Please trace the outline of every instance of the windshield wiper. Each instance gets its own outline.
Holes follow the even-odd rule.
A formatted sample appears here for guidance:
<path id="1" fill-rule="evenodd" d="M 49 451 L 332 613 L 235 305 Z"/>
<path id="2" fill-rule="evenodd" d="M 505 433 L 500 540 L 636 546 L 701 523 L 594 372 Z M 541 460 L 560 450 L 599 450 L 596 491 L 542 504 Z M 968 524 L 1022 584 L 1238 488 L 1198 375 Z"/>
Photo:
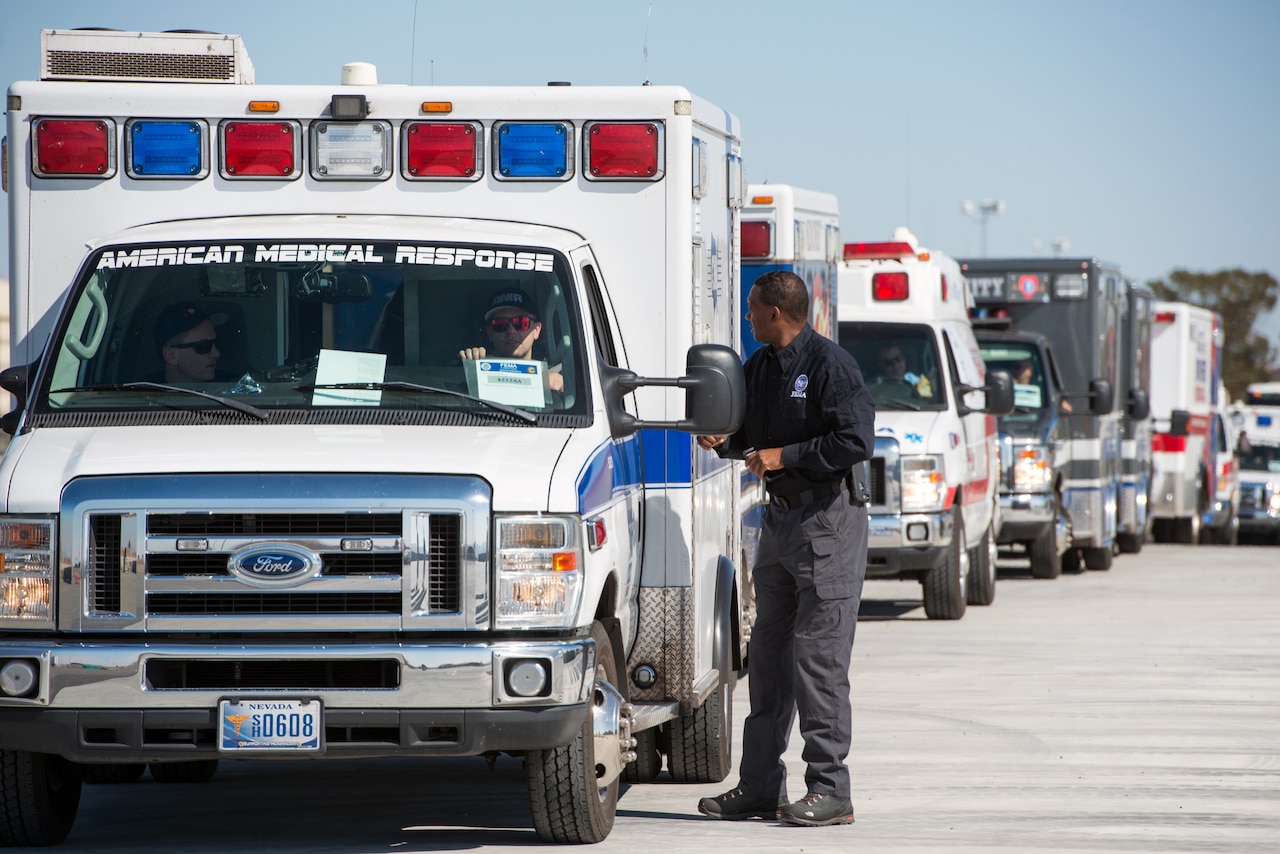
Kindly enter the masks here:
<path id="1" fill-rule="evenodd" d="M 262 421 L 267 421 L 270 417 L 266 411 L 240 401 L 184 387 L 152 382 L 129 382 L 131 383 L 100 385 L 57 389 L 49 392 L 50 394 L 84 392 L 108 392 L 148 390 L 187 394 L 213 401 L 225 407 L 244 413 Z"/>
<path id="2" fill-rule="evenodd" d="M 294 387 L 295 391 L 303 392 L 321 390 L 358 390 L 403 391 L 438 394 L 460 398 L 475 403 L 517 419 L 527 424 L 536 424 L 537 417 L 525 410 L 490 401 L 468 394 L 449 389 L 406 382 L 397 381 L 389 382 L 312 384 Z"/>
<path id="3" fill-rule="evenodd" d="M 921 411 L 921 406 L 910 401 L 899 399 L 889 399 L 891 400 L 876 401 L 876 406 L 880 407 L 900 409 L 905 409 L 915 411 Z"/>

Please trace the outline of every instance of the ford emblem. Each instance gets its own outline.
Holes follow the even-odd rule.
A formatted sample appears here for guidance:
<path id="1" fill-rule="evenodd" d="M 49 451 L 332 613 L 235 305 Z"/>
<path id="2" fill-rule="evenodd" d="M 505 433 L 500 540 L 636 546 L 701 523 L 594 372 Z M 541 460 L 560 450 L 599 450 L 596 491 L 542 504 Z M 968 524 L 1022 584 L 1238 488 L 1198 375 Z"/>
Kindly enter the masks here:
<path id="1" fill-rule="evenodd" d="M 263 587 L 286 587 L 301 584 L 318 574 L 323 564 L 319 555 L 296 546 L 284 544 L 259 544 L 233 553 L 228 560 L 228 571 L 245 584 Z"/>

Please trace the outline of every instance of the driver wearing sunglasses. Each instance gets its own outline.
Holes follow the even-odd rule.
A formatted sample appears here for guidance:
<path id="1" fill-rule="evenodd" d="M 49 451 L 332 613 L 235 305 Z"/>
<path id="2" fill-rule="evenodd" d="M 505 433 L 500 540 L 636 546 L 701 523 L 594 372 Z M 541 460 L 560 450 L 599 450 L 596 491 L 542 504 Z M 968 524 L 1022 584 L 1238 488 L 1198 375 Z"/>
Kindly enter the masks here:
<path id="1" fill-rule="evenodd" d="M 221 356 L 217 343 L 216 326 L 226 320 L 222 314 L 209 315 L 193 304 L 179 303 L 166 307 L 158 317 L 155 329 L 156 340 L 164 363 L 164 383 L 187 383 L 210 382 L 215 380 L 218 362 Z"/>
<path id="2" fill-rule="evenodd" d="M 484 318 L 483 329 L 489 343 L 488 347 L 483 346 L 467 347 L 458 352 L 463 360 L 470 360 L 499 357 L 526 360 L 533 359 L 532 350 L 542 331 L 542 323 L 538 320 L 532 297 L 520 290 L 501 291 L 493 297 Z M 546 374 L 549 385 L 553 391 L 563 391 L 564 382 L 562 375 L 553 368 Z"/>

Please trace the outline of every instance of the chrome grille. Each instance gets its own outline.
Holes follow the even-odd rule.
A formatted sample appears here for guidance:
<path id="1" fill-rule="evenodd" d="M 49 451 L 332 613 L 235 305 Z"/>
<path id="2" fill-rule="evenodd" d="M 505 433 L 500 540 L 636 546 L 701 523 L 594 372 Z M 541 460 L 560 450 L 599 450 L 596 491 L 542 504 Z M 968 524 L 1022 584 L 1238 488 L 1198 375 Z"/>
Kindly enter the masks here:
<path id="1" fill-rule="evenodd" d="M 59 628 L 69 631 L 271 631 L 331 631 L 472 630 L 488 628 L 489 487 L 477 478 L 445 476 L 203 475 L 182 478 L 150 476 L 85 478 L 67 484 L 61 526 L 63 554 L 73 556 L 73 570 L 59 575 Z M 241 570 L 236 561 L 277 550 L 298 554 L 311 566 L 291 581 L 254 578 Z"/>

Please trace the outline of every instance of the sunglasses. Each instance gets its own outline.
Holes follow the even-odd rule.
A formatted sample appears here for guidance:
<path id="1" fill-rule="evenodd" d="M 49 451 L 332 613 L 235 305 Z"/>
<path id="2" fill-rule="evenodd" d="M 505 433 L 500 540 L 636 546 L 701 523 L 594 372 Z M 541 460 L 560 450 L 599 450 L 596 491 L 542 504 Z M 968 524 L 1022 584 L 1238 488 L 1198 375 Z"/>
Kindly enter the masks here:
<path id="1" fill-rule="evenodd" d="M 530 316 L 518 316 L 516 317 L 496 317 L 489 320 L 489 325 L 492 330 L 496 332 L 503 332 L 507 330 L 508 326 L 515 331 L 520 332 L 525 332 L 530 329 L 534 321 Z"/>
<path id="2" fill-rule="evenodd" d="M 171 348 L 178 349 L 192 349 L 196 354 L 203 355 L 208 355 L 216 345 L 216 339 L 204 339 L 185 343 L 167 345 Z"/>
<path id="3" fill-rule="evenodd" d="M 881 359 L 880 363 L 886 366 L 905 361 L 905 356 L 902 354 L 898 354 L 893 356 Z"/>

